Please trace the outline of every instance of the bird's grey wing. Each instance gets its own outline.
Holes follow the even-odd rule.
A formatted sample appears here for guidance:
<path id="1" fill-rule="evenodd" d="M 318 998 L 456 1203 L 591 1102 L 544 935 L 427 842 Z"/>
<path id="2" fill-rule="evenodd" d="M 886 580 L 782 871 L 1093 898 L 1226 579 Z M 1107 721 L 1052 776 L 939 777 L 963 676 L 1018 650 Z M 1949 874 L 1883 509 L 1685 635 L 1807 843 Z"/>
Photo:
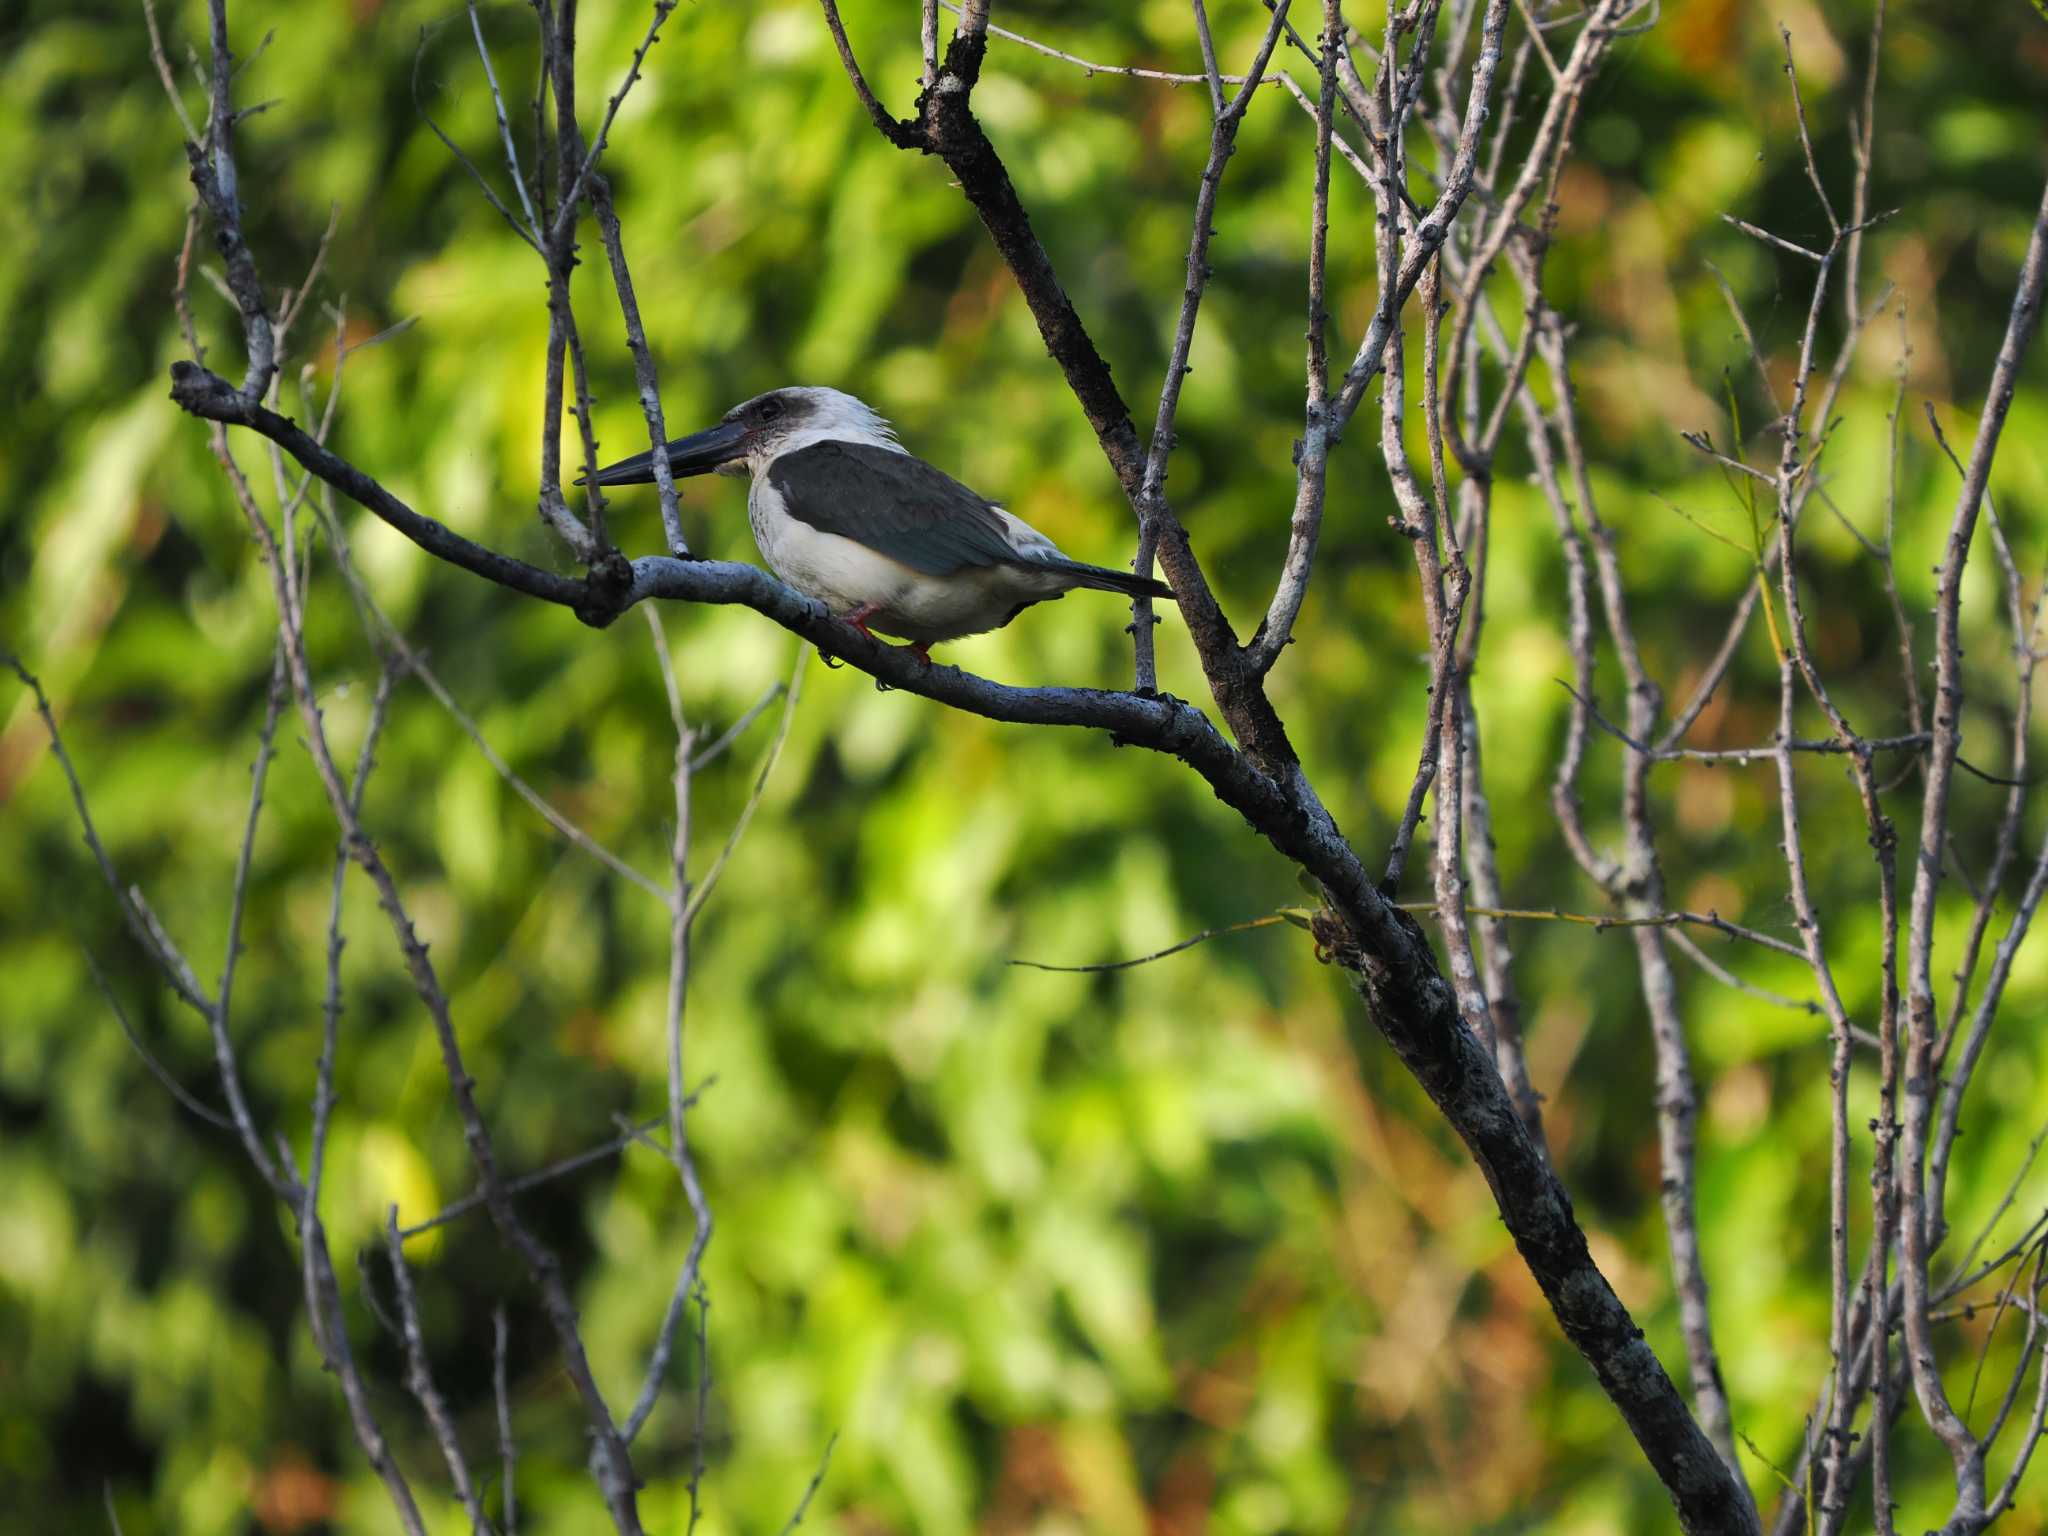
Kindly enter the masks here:
<path id="1" fill-rule="evenodd" d="M 1005 522 L 985 498 L 932 466 L 905 453 L 862 443 L 826 440 L 778 456 L 767 469 L 769 484 L 778 492 L 789 515 L 821 531 L 844 536 L 929 576 L 944 577 L 966 569 L 1031 563 L 1011 544 Z"/>

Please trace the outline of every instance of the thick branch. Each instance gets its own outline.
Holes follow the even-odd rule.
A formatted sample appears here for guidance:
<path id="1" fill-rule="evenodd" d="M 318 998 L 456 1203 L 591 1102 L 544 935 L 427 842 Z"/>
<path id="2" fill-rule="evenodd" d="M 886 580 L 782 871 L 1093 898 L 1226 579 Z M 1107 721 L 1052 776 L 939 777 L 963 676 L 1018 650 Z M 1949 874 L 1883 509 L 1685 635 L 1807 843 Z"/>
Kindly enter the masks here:
<path id="1" fill-rule="evenodd" d="M 1585 1355 L 1674 1500 L 1687 1532 L 1753 1531 L 1746 1498 L 1697 1425 L 1635 1323 L 1593 1262 L 1566 1193 L 1524 1125 L 1486 1053 L 1459 1017 L 1420 927 L 1383 898 L 1352 849 L 1304 786 L 1274 779 L 1229 744 L 1201 712 L 1178 700 L 1093 689 L 1008 687 L 952 668 L 922 664 L 905 650 L 869 639 L 753 566 L 655 556 L 634 561 L 624 591 L 601 590 L 598 580 L 557 576 L 476 545 L 410 508 L 274 412 L 250 408 L 214 377 L 186 364 L 179 373 L 178 398 L 197 414 L 239 422 L 280 444 L 306 467 L 430 551 L 470 571 L 604 623 L 642 598 L 663 597 L 743 604 L 893 686 L 993 719 L 1109 730 L 1114 741 L 1163 752 L 1184 762 L 1275 848 L 1318 880 L 1329 906 L 1316 920 L 1318 938 L 1354 975 L 1375 1024 L 1467 1144 L 1487 1179 L 1511 1233 L 1571 1341 Z M 366 841 L 351 844 L 389 897 L 388 876 Z M 488 1186 L 501 1192 L 484 1132 L 476 1147 Z M 462 1093 L 459 1063 L 451 1063 L 467 1130 L 481 1132 Z M 311 689 L 295 656 L 293 682 L 305 711 Z M 438 1003 L 438 990 L 426 972 L 421 994 Z M 518 1239 L 516 1220 L 494 1209 Z M 423 965 L 424 955 L 408 947 L 407 960 Z M 445 1049 L 453 1045 L 436 1010 Z"/>

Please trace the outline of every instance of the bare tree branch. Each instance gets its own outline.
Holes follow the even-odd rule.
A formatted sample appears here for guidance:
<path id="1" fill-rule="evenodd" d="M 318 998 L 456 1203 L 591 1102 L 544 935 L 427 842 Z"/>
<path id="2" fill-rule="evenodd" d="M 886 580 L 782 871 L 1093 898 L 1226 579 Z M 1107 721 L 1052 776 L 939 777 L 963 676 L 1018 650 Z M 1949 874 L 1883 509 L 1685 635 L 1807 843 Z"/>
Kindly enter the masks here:
<path id="1" fill-rule="evenodd" d="M 386 1250 L 398 1299 L 402 1341 L 408 1364 L 407 1384 L 426 1416 L 476 1536 L 492 1536 L 492 1526 L 486 1518 L 447 1406 L 434 1382 L 419 1321 L 417 1300 L 410 1270 L 404 1258 L 395 1205 L 389 1208 L 384 1231 Z"/>
<path id="2" fill-rule="evenodd" d="M 1932 975 L 1936 888 L 1944 861 L 1941 841 L 1961 738 L 1963 690 L 1959 620 L 1962 574 L 1993 459 L 2017 383 L 2019 364 L 2039 321 L 2044 280 L 2048 280 L 2048 188 L 2044 192 L 2016 286 L 2014 300 L 1952 520 L 1936 598 L 1934 740 L 1928 756 L 1910 913 L 1907 1000 L 1908 1046 L 1903 1081 L 1902 1173 L 1905 1207 L 1901 1223 L 1901 1261 L 1907 1353 L 1913 1387 L 1924 1417 L 1950 1454 L 1957 1480 L 1957 1501 L 1950 1525 L 1970 1530 L 1986 1516 L 1982 1448 L 1951 1406 L 1940 1377 L 1927 1317 L 1928 1259 L 1941 1234 L 1928 1223 L 1932 1211 L 1927 1184 L 1928 1131 L 1934 1104 L 1933 1059 L 1937 1030 Z"/>

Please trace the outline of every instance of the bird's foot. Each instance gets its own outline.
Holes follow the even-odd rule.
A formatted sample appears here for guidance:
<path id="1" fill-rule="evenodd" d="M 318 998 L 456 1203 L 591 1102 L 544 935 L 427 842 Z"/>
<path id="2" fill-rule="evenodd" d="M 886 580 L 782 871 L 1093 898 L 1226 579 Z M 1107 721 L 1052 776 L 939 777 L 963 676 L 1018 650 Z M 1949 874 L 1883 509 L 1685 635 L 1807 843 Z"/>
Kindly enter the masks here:
<path id="1" fill-rule="evenodd" d="M 881 610 L 881 604 L 870 602 L 862 604 L 840 618 L 868 639 L 873 640 L 877 638 L 869 628 L 867 622 Z"/>

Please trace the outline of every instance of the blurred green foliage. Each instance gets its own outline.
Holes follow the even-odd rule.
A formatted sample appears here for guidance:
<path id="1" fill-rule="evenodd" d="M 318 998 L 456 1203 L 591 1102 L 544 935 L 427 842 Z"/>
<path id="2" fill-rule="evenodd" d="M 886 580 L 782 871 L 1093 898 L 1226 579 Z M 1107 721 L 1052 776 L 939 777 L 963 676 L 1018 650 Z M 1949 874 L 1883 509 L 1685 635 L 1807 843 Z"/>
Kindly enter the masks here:
<path id="1" fill-rule="evenodd" d="M 705 1529 L 779 1529 L 837 1434 L 807 1526 L 844 1531 L 1549 1531 L 1664 1529 L 1669 1510 L 1589 1374 L 1557 1334 L 1477 1175 L 1396 1065 L 1361 1030 L 1355 1000 L 1290 928 L 1221 939 L 1175 959 L 1103 977 L 1009 966 L 1012 957 L 1082 963 L 1142 952 L 1301 899 L 1288 869 L 1170 761 L 948 713 L 816 664 L 762 810 L 698 929 L 687 1050 L 703 1081 L 692 1134 L 715 1212 Z M 159 986 L 120 926 L 24 691 L 0 692 L 0 1498 L 22 1532 L 101 1529 L 108 1489 L 127 1531 L 385 1531 L 396 1527 L 309 1345 L 290 1225 L 228 1139 L 181 1112 L 124 1040 L 87 974 L 90 954 L 152 1047 L 202 1098 L 217 1099 L 204 1029 Z M 203 432 L 166 400 L 166 366 L 184 353 L 168 299 L 190 199 L 139 9 L 27 0 L 0 27 L 0 633 L 42 675 L 121 870 L 207 972 L 218 965 L 272 640 L 269 582 L 226 494 Z M 847 90 L 815 7 L 714 1 L 677 10 L 608 159 L 672 423 L 787 381 L 852 388 L 893 418 L 907 441 L 1083 556 L 1127 558 L 1130 522 L 1026 310 L 936 162 L 889 148 Z M 1696 675 L 1745 565 L 1696 523 L 1745 539 L 1746 514 L 1677 428 L 1729 436 L 1727 377 L 1750 424 L 1769 415 L 1708 264 L 1742 295 L 1773 370 L 1790 368 L 1811 274 L 1722 223 L 1728 212 L 1817 243 L 1826 225 L 1803 179 L 1776 31 L 1791 26 L 1823 168 L 1840 205 L 1866 8 L 1700 0 L 1619 48 L 1585 105 L 1580 151 L 1565 176 L 1553 298 L 1579 325 L 1580 385 L 1653 667 L 1674 694 Z M 395 491 L 474 538 L 557 564 L 533 514 L 545 316 L 540 268 L 421 120 L 424 110 L 507 189 L 462 12 L 447 0 L 239 6 L 242 194 L 268 281 L 294 284 L 337 219 L 318 298 L 356 342 L 414 323 L 348 360 L 336 442 Z M 447 982 L 503 1158 L 529 1169 L 659 1107 L 665 914 L 555 838 L 416 685 L 397 697 L 367 811 Z M 1828 454 L 1833 504 L 1868 533 L 1884 516 L 1886 417 L 1901 347 L 1911 348 L 1897 527 L 1908 612 L 1924 615 L 1953 478 L 1928 447 L 1919 400 L 1966 440 L 2039 186 L 2048 32 L 2025 6 L 1918 8 L 1890 17 L 1873 206 L 1900 209 L 1867 263 L 1896 285 L 1904 328 L 1873 326 Z M 1826 1360 L 1825 1045 L 1818 1022 L 1687 974 L 1685 1000 L 1701 1073 L 1701 1225 L 1737 1421 L 1769 1456 L 1788 1461 Z M 380 600 L 476 717 L 487 739 L 557 806 L 642 869 L 659 872 L 672 823 L 672 738 L 645 625 L 596 632 L 424 558 L 351 513 L 357 559 Z M 1226 189 L 1170 490 L 1242 628 L 1262 609 L 1285 538 L 1297 422 L 1311 125 L 1277 90 L 1253 108 Z M 1138 414 L 1148 419 L 1185 257 L 1188 211 L 1207 141 L 1201 91 L 1094 75 L 994 43 L 976 100 L 1041 234 Z M 1365 850 L 1377 850 L 1410 780 L 1428 679 L 1413 579 L 1363 419 L 1332 467 L 1331 523 L 1298 643 L 1274 676 L 1304 757 Z M 468 1164 L 423 1017 L 367 891 L 352 879 L 347 1009 L 326 1209 L 352 1322 L 402 1461 L 453 1531 L 460 1513 L 349 1261 L 394 1201 L 415 1220 L 468 1188 Z M 1517 935 L 1537 1083 L 1596 1253 L 1678 1369 L 1657 1201 L 1649 1047 L 1623 938 L 1538 924 Z M 1502 865 L 1513 900 L 1582 909 L 1546 802 L 1564 716 L 1561 567 L 1548 514 L 1511 448 L 1503 465 L 1478 686 Z M 480 1465 L 492 1459 L 491 1310 L 510 1315 L 527 1531 L 598 1531 L 582 1441 L 554 1347 L 528 1289 L 479 1218 L 413 1246 L 441 1382 Z M 303 1147 L 334 829 L 288 718 L 256 854 L 235 1025 L 260 1119 Z M 674 1179 L 636 1150 L 524 1198 L 565 1257 L 603 1382 L 629 1397 L 689 1235 Z M 1674 899 L 1787 932 L 1773 788 L 1762 771 L 1694 766 L 1656 777 Z M 1954 1177 L 1959 1232 L 1988 1215 L 2048 1108 L 2048 958 L 2027 950 Z M 1899 729 L 1896 642 L 1870 561 L 1826 510 L 1810 526 L 1817 645 L 1859 723 Z M 1804 767 L 1818 895 L 1850 1007 L 1875 1003 L 1873 876 L 1840 767 Z M 1033 612 L 951 658 L 1006 680 L 1116 684 L 1128 675 L 1125 609 L 1093 595 Z M 796 659 L 790 637 L 743 611 L 667 609 L 687 710 L 722 730 Z M 1171 2 L 999 6 L 997 19 L 1097 61 L 1191 68 L 1187 9 Z M 1994 485 L 2006 528 L 2032 580 L 2048 526 L 2048 368 L 2036 346 Z M 360 739 L 377 666 L 332 565 L 317 562 L 309 637 L 338 747 Z M 1973 585 L 1968 752 L 1996 771 L 2009 727 L 2008 639 L 1981 559 Z M 578 275 L 609 452 L 644 442 L 628 361 L 594 240 Z M 681 1529 L 697 1432 L 694 1359 L 640 1444 L 651 1528 Z M 1371 307 L 1370 201 L 1340 170 L 1331 239 L 1335 329 L 1344 356 Z M 856 3 L 847 19 L 872 81 L 899 111 L 916 86 L 914 7 Z M 1772 726 L 1772 657 L 1756 629 L 1699 737 L 1760 742 Z M 643 7 L 593 3 L 582 23 L 581 96 L 591 116 L 646 25 Z M 761 724 L 699 784 L 698 865 L 716 853 L 756 773 Z M 694 545 L 752 559 L 739 491 L 697 482 L 684 514 Z M 309 418 L 335 367 L 334 317 L 311 316 L 296 338 L 285 408 Z M 524 149 L 531 25 L 523 6 L 483 13 Z M 1902 1529 L 1946 1509 L 1944 1466 L 1923 1434 L 1901 1436 Z M 2002 791 L 1965 782 L 1963 861 L 1978 867 Z M 229 307 L 196 284 L 214 364 L 238 374 Z M 1586 788 L 1597 831 L 1611 831 L 1617 756 L 1598 744 Z M 1201 694 L 1172 618 L 1162 628 L 1162 682 Z M 1263 12 L 1220 8 L 1227 62 L 1247 58 Z M 657 546 L 652 497 L 615 503 L 635 551 Z M 203 36 L 202 7 L 166 8 L 173 58 Z M 1946 1333 L 1961 1383 L 1986 1332 L 1982 1318 Z M 1789 963 L 1727 956 L 1764 985 L 1805 990 Z M 2010 1529 L 2048 1521 L 2032 1489 Z"/>

